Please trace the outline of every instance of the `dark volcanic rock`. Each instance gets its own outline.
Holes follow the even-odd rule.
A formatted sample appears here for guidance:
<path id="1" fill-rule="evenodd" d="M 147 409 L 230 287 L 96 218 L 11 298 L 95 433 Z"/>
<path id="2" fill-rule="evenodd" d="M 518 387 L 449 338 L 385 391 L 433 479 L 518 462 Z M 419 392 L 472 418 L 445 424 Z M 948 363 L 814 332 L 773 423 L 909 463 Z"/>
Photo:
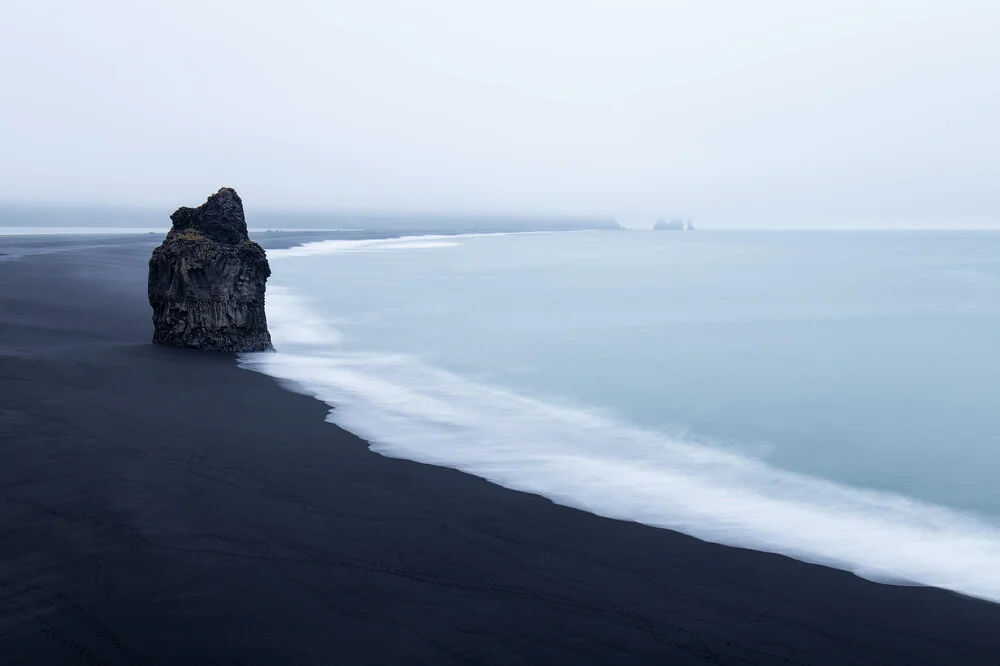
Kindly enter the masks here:
<path id="1" fill-rule="evenodd" d="M 171 217 L 173 225 L 162 244 L 154 250 L 149 262 L 148 297 L 153 310 L 154 343 L 201 349 L 246 352 L 273 349 L 267 327 L 264 306 L 265 287 L 270 270 L 263 248 L 249 239 L 241 200 L 234 189 L 222 188 L 198 208 L 181 207 Z"/>

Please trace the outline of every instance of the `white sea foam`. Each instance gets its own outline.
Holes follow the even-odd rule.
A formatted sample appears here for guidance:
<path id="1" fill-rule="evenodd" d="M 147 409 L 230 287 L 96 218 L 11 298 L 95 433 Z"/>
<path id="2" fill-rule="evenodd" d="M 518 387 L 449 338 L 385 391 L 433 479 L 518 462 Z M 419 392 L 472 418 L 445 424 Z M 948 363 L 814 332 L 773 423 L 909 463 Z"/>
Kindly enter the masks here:
<path id="1" fill-rule="evenodd" d="M 271 375 L 295 390 L 311 395 L 334 407 L 328 419 L 367 439 L 379 454 L 456 468 L 513 489 L 540 494 L 556 502 L 602 515 L 681 531 L 706 540 L 779 553 L 852 571 L 863 577 L 888 583 L 929 585 L 1000 602 L 1000 526 L 993 519 L 973 516 L 896 494 L 856 488 L 777 468 L 754 456 L 751 449 L 713 447 L 688 437 L 643 429 L 596 410 L 535 399 L 435 368 L 412 356 L 347 352 L 340 345 L 335 323 L 313 315 L 309 303 L 286 290 L 270 288 L 267 312 L 278 353 L 243 354 L 241 366 Z M 457 237 L 422 237 L 322 242 L 270 253 L 278 258 L 343 252 L 414 249 Z"/>
<path id="2" fill-rule="evenodd" d="M 314 345 L 335 344 L 341 341 L 340 333 L 327 322 L 313 313 L 305 299 L 294 294 L 287 288 L 276 285 L 269 288 L 267 294 L 267 305 L 268 327 L 273 339 L 283 344 L 302 345 Z"/>
<path id="3" fill-rule="evenodd" d="M 348 252 L 366 252 L 423 249 L 458 246 L 460 239 L 483 237 L 504 236 L 514 234 L 542 234 L 551 232 L 500 232 L 496 233 L 474 233 L 443 235 L 420 235 L 383 238 L 344 240 L 327 240 L 311 242 L 285 249 L 269 250 L 267 255 L 271 260 L 288 258 L 334 254 Z"/>
<path id="4" fill-rule="evenodd" d="M 588 410 L 557 406 L 465 379 L 407 356 L 342 353 L 330 345 L 321 351 L 243 355 L 240 365 L 294 384 L 298 389 L 334 406 L 329 419 L 369 440 L 377 453 L 460 469 L 509 488 L 540 494 L 560 503 L 602 515 L 678 530 L 707 540 L 775 552 L 846 569 L 875 580 L 930 585 L 1000 602 L 1000 527 L 981 519 L 893 494 L 854 488 L 778 469 L 750 457 L 631 426 Z"/>

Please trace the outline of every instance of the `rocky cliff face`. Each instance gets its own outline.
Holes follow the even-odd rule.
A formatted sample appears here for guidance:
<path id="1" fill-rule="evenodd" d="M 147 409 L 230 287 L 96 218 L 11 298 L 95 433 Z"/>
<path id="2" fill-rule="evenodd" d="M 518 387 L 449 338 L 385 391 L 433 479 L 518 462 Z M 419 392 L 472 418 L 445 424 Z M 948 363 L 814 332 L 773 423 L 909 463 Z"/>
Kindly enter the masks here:
<path id="1" fill-rule="evenodd" d="M 249 239 L 241 199 L 233 189 L 223 187 L 198 208 L 180 207 L 171 217 L 173 225 L 162 244 L 154 250 L 149 263 L 148 298 L 153 310 L 154 343 L 201 349 L 246 352 L 273 349 L 267 327 L 264 306 L 265 286 L 270 270 L 263 248 Z"/>

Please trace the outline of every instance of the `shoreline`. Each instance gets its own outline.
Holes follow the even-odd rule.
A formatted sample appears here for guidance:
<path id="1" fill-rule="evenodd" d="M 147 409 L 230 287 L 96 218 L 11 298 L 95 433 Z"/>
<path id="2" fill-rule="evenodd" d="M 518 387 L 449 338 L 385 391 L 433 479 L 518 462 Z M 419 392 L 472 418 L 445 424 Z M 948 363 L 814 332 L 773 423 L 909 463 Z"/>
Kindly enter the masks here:
<path id="1" fill-rule="evenodd" d="M 95 245 L 92 240 L 34 239 L 29 255 L 0 263 L 0 431 L 6 459 L 0 474 L 0 651 L 18 663 L 425 663 L 429 664 L 604 663 L 994 664 L 1000 662 L 1000 606 L 931 588 L 889 586 L 788 557 L 708 543 L 668 530 L 604 518 L 501 487 L 455 470 L 375 455 L 363 440 L 325 421 L 326 404 L 285 389 L 272 378 L 237 367 L 235 355 L 153 347 L 145 294 L 145 261 L 160 238 L 138 237 Z M 0 253 L 16 254 L 25 237 L 0 239 Z"/>

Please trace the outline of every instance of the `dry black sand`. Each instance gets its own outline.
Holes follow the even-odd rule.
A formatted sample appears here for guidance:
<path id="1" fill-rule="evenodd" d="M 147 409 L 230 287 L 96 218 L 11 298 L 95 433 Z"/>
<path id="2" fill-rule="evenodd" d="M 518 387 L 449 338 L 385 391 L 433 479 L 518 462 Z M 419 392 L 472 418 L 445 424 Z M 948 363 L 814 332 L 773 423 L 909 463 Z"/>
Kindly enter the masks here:
<path id="1" fill-rule="evenodd" d="M 326 405 L 280 388 L 272 379 L 238 368 L 232 356 L 152 347 L 144 264 L 158 237 L 122 239 L 1 238 L 0 255 L 0 664 L 793 664 L 868 665 L 891 664 L 1000 665 L 1000 606 L 933 589 L 886 586 L 784 557 L 709 544 L 664 530 L 599 517 L 495 486 L 456 471 L 377 456 L 359 439 L 325 422 Z"/>

